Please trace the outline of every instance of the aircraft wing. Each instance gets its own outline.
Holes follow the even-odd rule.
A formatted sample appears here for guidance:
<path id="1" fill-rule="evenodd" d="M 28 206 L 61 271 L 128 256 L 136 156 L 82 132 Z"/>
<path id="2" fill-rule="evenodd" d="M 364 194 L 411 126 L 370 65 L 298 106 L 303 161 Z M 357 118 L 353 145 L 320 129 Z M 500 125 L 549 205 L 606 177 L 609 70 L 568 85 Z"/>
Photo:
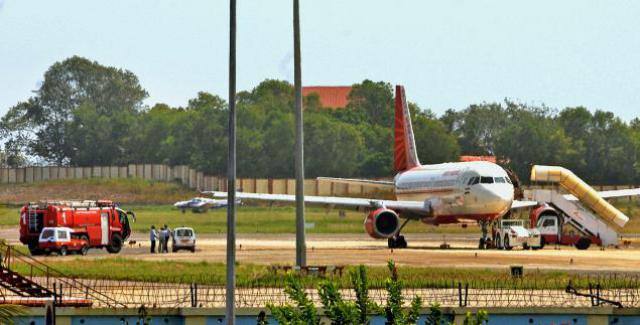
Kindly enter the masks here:
<path id="1" fill-rule="evenodd" d="M 391 181 L 372 180 L 360 179 L 340 178 L 322 177 L 318 177 L 317 180 L 319 181 L 323 181 L 340 184 L 363 185 L 373 187 L 388 189 L 394 187 L 394 183 Z"/>
<path id="2" fill-rule="evenodd" d="M 636 188 L 632 189 L 612 190 L 606 191 L 602 191 L 598 192 L 599 196 L 603 198 L 603 199 L 616 198 L 635 196 L 640 196 L 640 188 Z M 568 195 L 564 195 L 565 199 L 573 201 L 577 200 L 577 198 L 570 194 L 566 194 Z"/>
<path id="3" fill-rule="evenodd" d="M 534 201 L 529 201 L 525 200 L 521 201 L 519 200 L 514 200 L 512 204 L 511 209 L 517 209 L 531 207 L 538 205 L 538 202 Z"/>
<path id="4" fill-rule="evenodd" d="M 312 196 L 304 195 L 305 203 L 321 205 L 340 206 L 355 208 L 375 208 L 384 207 L 396 210 L 429 211 L 429 207 L 426 207 L 424 202 L 418 201 L 407 201 L 385 200 L 360 198 L 338 197 Z M 276 194 L 252 193 L 238 192 L 236 194 L 237 199 L 259 200 L 275 202 L 295 202 L 295 195 Z M 227 198 L 227 192 L 220 192 L 214 191 L 212 192 L 203 192 L 211 194 L 216 198 Z"/>

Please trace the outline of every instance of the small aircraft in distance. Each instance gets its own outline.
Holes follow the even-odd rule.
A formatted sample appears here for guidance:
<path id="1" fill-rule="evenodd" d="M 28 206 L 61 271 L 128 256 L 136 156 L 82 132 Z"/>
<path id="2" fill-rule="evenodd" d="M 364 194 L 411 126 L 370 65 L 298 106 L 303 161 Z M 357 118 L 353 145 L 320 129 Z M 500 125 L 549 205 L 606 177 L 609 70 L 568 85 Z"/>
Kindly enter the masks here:
<path id="1" fill-rule="evenodd" d="M 182 213 L 185 213 L 187 209 L 191 209 L 195 213 L 203 213 L 210 209 L 224 208 L 227 207 L 228 203 L 226 199 L 220 200 L 202 197 L 196 197 L 189 200 L 175 202 L 174 206 L 182 211 Z M 236 204 L 241 204 L 241 200 L 237 199 Z"/>

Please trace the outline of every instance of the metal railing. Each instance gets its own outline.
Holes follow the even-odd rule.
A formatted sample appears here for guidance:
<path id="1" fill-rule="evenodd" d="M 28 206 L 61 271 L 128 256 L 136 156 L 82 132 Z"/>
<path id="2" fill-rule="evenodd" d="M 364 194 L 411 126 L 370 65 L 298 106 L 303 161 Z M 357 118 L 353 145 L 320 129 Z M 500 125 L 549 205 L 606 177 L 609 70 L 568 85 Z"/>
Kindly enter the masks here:
<path id="1" fill-rule="evenodd" d="M 423 283 L 423 288 L 403 288 L 403 295 L 407 301 L 418 295 L 426 306 L 436 303 L 446 307 L 588 307 L 606 305 L 621 307 L 640 307 L 640 278 L 635 275 L 613 275 L 608 277 L 594 276 L 588 278 L 542 281 L 519 280 L 506 277 L 502 280 L 466 282 L 458 281 Z M 108 279 L 74 279 L 55 277 L 50 272 L 48 281 L 45 277 L 33 277 L 34 281 L 64 284 L 64 289 L 56 291 L 69 297 L 93 299 L 95 307 L 125 307 L 136 308 L 140 306 L 172 308 L 185 307 L 208 307 L 212 308 L 225 306 L 225 289 L 223 285 L 206 284 L 202 278 L 194 279 L 184 278 L 166 282 L 135 281 Z M 236 288 L 236 307 L 264 308 L 268 303 L 279 305 L 291 302 L 284 291 L 285 282 L 283 277 L 277 280 L 252 284 L 242 284 Z M 387 298 L 387 291 L 378 285 L 369 292 L 370 299 L 378 303 L 384 303 Z M 320 299 L 317 290 L 310 285 L 306 290 L 310 298 L 319 305 Z M 353 290 L 345 286 L 341 291 L 343 297 L 348 300 L 354 300 L 356 296 Z M 12 293 L 0 290 L 1 295 Z"/>
<path id="2" fill-rule="evenodd" d="M 76 279 L 69 277 L 62 272 L 22 252 L 11 245 L 0 242 L 0 254 L 2 254 L 2 268 L 18 273 L 29 280 L 45 288 L 54 293 L 54 299 L 61 300 L 65 297 L 70 298 L 79 298 L 91 300 L 95 303 L 107 307 L 124 307 L 124 305 L 110 297 Z M 11 296 L 6 292 L 1 292 L 4 297 Z"/>

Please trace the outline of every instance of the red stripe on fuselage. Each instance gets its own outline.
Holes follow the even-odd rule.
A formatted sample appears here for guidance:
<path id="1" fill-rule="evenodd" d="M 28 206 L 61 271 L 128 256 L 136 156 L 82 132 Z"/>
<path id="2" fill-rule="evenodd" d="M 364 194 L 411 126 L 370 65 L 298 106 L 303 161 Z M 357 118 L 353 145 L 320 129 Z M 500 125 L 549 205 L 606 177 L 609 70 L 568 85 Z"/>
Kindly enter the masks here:
<path id="1" fill-rule="evenodd" d="M 423 218 L 422 220 L 424 223 L 437 225 L 442 224 L 460 223 L 462 219 L 463 220 L 484 221 L 493 221 L 499 218 L 500 214 L 496 213 L 489 214 L 479 214 L 457 215 L 438 215 L 432 218 Z"/>

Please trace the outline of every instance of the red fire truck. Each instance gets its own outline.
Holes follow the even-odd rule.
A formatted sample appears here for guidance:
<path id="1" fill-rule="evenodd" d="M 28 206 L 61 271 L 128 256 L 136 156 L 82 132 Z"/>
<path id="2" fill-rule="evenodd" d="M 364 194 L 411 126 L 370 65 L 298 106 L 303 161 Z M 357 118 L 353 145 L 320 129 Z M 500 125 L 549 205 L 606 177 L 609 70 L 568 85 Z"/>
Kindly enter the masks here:
<path id="1" fill-rule="evenodd" d="M 121 249 L 125 240 L 130 236 L 131 232 L 129 216 L 135 221 L 135 214 L 130 211 L 126 211 L 120 208 L 111 201 L 107 200 L 100 200 L 96 201 L 49 201 L 27 204 L 20 210 L 20 241 L 28 247 L 32 255 L 37 255 L 43 253 L 39 246 L 38 240 L 44 227 L 67 227 L 72 229 L 75 236 L 87 241 L 90 248 L 105 248 L 110 253 L 118 253 Z"/>

